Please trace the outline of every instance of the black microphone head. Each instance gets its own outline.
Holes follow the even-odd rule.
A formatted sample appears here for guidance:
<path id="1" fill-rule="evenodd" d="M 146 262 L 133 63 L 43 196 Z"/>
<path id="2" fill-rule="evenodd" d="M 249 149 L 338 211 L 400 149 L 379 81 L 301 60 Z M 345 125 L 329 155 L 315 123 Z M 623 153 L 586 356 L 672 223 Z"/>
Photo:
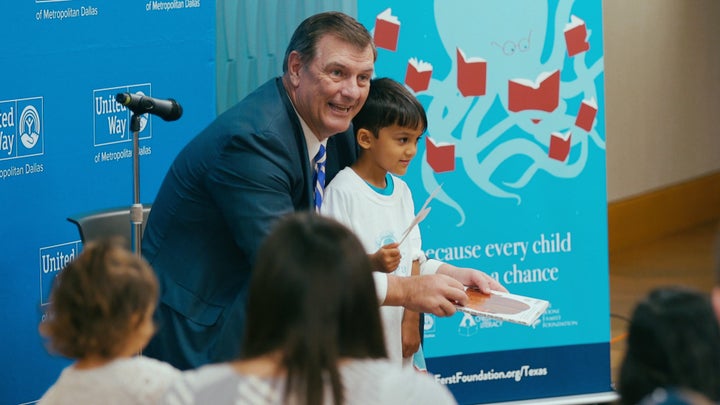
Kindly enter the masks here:
<path id="1" fill-rule="evenodd" d="M 126 105 L 129 102 L 130 98 L 129 94 L 125 93 L 117 93 L 115 98 L 116 102 L 117 102 L 122 105 Z"/>
<path id="2" fill-rule="evenodd" d="M 183 111 L 181 106 L 173 99 L 156 99 L 145 95 L 141 93 L 132 94 L 128 93 L 118 93 L 115 100 L 120 104 L 126 107 L 136 114 L 152 114 L 157 116 L 166 121 L 173 121 L 180 118 Z"/>
<path id="3" fill-rule="evenodd" d="M 172 107 L 170 113 L 165 116 L 161 117 L 166 121 L 171 121 L 178 120 L 182 115 L 183 111 L 182 106 L 173 99 L 169 98 L 168 100 L 172 103 Z"/>

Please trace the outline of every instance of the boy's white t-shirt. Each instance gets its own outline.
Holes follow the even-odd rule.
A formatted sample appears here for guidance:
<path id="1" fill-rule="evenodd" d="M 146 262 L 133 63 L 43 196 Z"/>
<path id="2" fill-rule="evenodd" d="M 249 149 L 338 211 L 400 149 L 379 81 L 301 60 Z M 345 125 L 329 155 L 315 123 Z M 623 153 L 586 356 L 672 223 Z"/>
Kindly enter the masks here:
<path id="1" fill-rule="evenodd" d="M 394 188 L 390 195 L 383 195 L 375 191 L 348 166 L 338 173 L 325 190 L 321 213 L 335 219 L 349 227 L 360 240 L 368 254 L 375 253 L 380 247 L 393 242 L 398 242 L 415 217 L 414 205 L 411 192 L 406 183 L 398 177 L 392 176 Z M 412 261 L 419 260 L 421 264 L 421 274 L 434 273 L 440 263 L 427 260 L 421 248 L 421 239 L 419 228 L 415 226 L 400 247 L 402 257 L 399 267 L 391 274 L 405 277 L 411 275 Z M 396 306 L 380 306 L 389 358 L 395 364 L 409 364 L 411 359 L 402 360 L 401 324 L 404 308 Z M 387 290 L 387 274 L 375 272 L 374 276 L 379 302 L 384 302 Z"/>

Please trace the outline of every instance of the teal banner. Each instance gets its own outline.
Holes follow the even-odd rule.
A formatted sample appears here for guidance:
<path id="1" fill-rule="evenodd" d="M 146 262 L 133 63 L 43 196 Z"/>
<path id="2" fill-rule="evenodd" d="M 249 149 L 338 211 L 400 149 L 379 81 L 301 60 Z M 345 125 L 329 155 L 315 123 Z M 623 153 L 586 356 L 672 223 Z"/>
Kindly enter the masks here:
<path id="1" fill-rule="evenodd" d="M 429 126 L 405 179 L 413 191 L 417 208 L 438 186 L 442 189 L 430 204 L 431 212 L 420 225 L 426 255 L 460 266 L 481 269 L 496 278 L 513 293 L 549 300 L 550 308 L 530 327 L 459 313 L 449 319 L 426 315 L 424 348 L 430 373 L 453 392 L 461 403 L 481 403 L 611 392 L 609 341 L 610 329 L 605 154 L 604 74 L 601 0 L 393 1 L 359 1 L 359 19 L 372 31 L 378 48 L 376 76 L 393 77 L 412 90 L 427 109 Z"/>

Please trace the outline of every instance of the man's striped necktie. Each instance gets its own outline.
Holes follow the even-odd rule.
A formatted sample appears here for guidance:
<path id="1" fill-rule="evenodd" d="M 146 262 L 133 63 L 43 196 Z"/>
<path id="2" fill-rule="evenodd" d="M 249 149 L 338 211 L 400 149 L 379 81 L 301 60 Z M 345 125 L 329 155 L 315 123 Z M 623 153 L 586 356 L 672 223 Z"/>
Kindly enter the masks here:
<path id="1" fill-rule="evenodd" d="M 319 212 L 322 202 L 324 193 L 325 181 L 326 150 L 324 145 L 320 145 L 320 148 L 313 160 L 314 166 L 314 175 L 313 177 L 314 191 L 315 212 Z"/>

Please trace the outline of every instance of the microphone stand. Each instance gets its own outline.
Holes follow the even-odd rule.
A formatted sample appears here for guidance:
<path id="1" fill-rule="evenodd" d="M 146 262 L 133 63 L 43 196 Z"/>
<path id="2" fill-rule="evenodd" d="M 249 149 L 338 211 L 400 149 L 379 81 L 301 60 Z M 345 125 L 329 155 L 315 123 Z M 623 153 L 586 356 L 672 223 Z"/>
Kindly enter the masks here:
<path id="1" fill-rule="evenodd" d="M 116 102 L 126 107 L 132 112 L 130 129 L 133 133 L 133 191 L 134 197 L 133 204 L 130 209 L 130 217 L 132 225 L 131 230 L 131 243 L 134 251 L 138 256 L 142 257 L 141 248 L 144 216 L 143 207 L 140 201 L 139 172 L 139 143 L 140 119 L 143 114 L 156 114 L 166 121 L 173 121 L 179 119 L 182 114 L 182 108 L 174 99 L 162 100 L 158 100 L 139 94 L 132 95 L 128 93 L 118 93 L 115 98 Z"/>
<path id="2" fill-rule="evenodd" d="M 139 166 L 139 142 L 140 122 L 141 114 L 133 112 L 131 119 L 131 123 L 130 128 L 133 133 L 133 203 L 130 209 L 131 231 L 131 242 L 133 250 L 137 256 L 142 257 L 141 249 L 143 224 L 144 217 L 143 212 L 143 206 L 140 201 Z"/>

